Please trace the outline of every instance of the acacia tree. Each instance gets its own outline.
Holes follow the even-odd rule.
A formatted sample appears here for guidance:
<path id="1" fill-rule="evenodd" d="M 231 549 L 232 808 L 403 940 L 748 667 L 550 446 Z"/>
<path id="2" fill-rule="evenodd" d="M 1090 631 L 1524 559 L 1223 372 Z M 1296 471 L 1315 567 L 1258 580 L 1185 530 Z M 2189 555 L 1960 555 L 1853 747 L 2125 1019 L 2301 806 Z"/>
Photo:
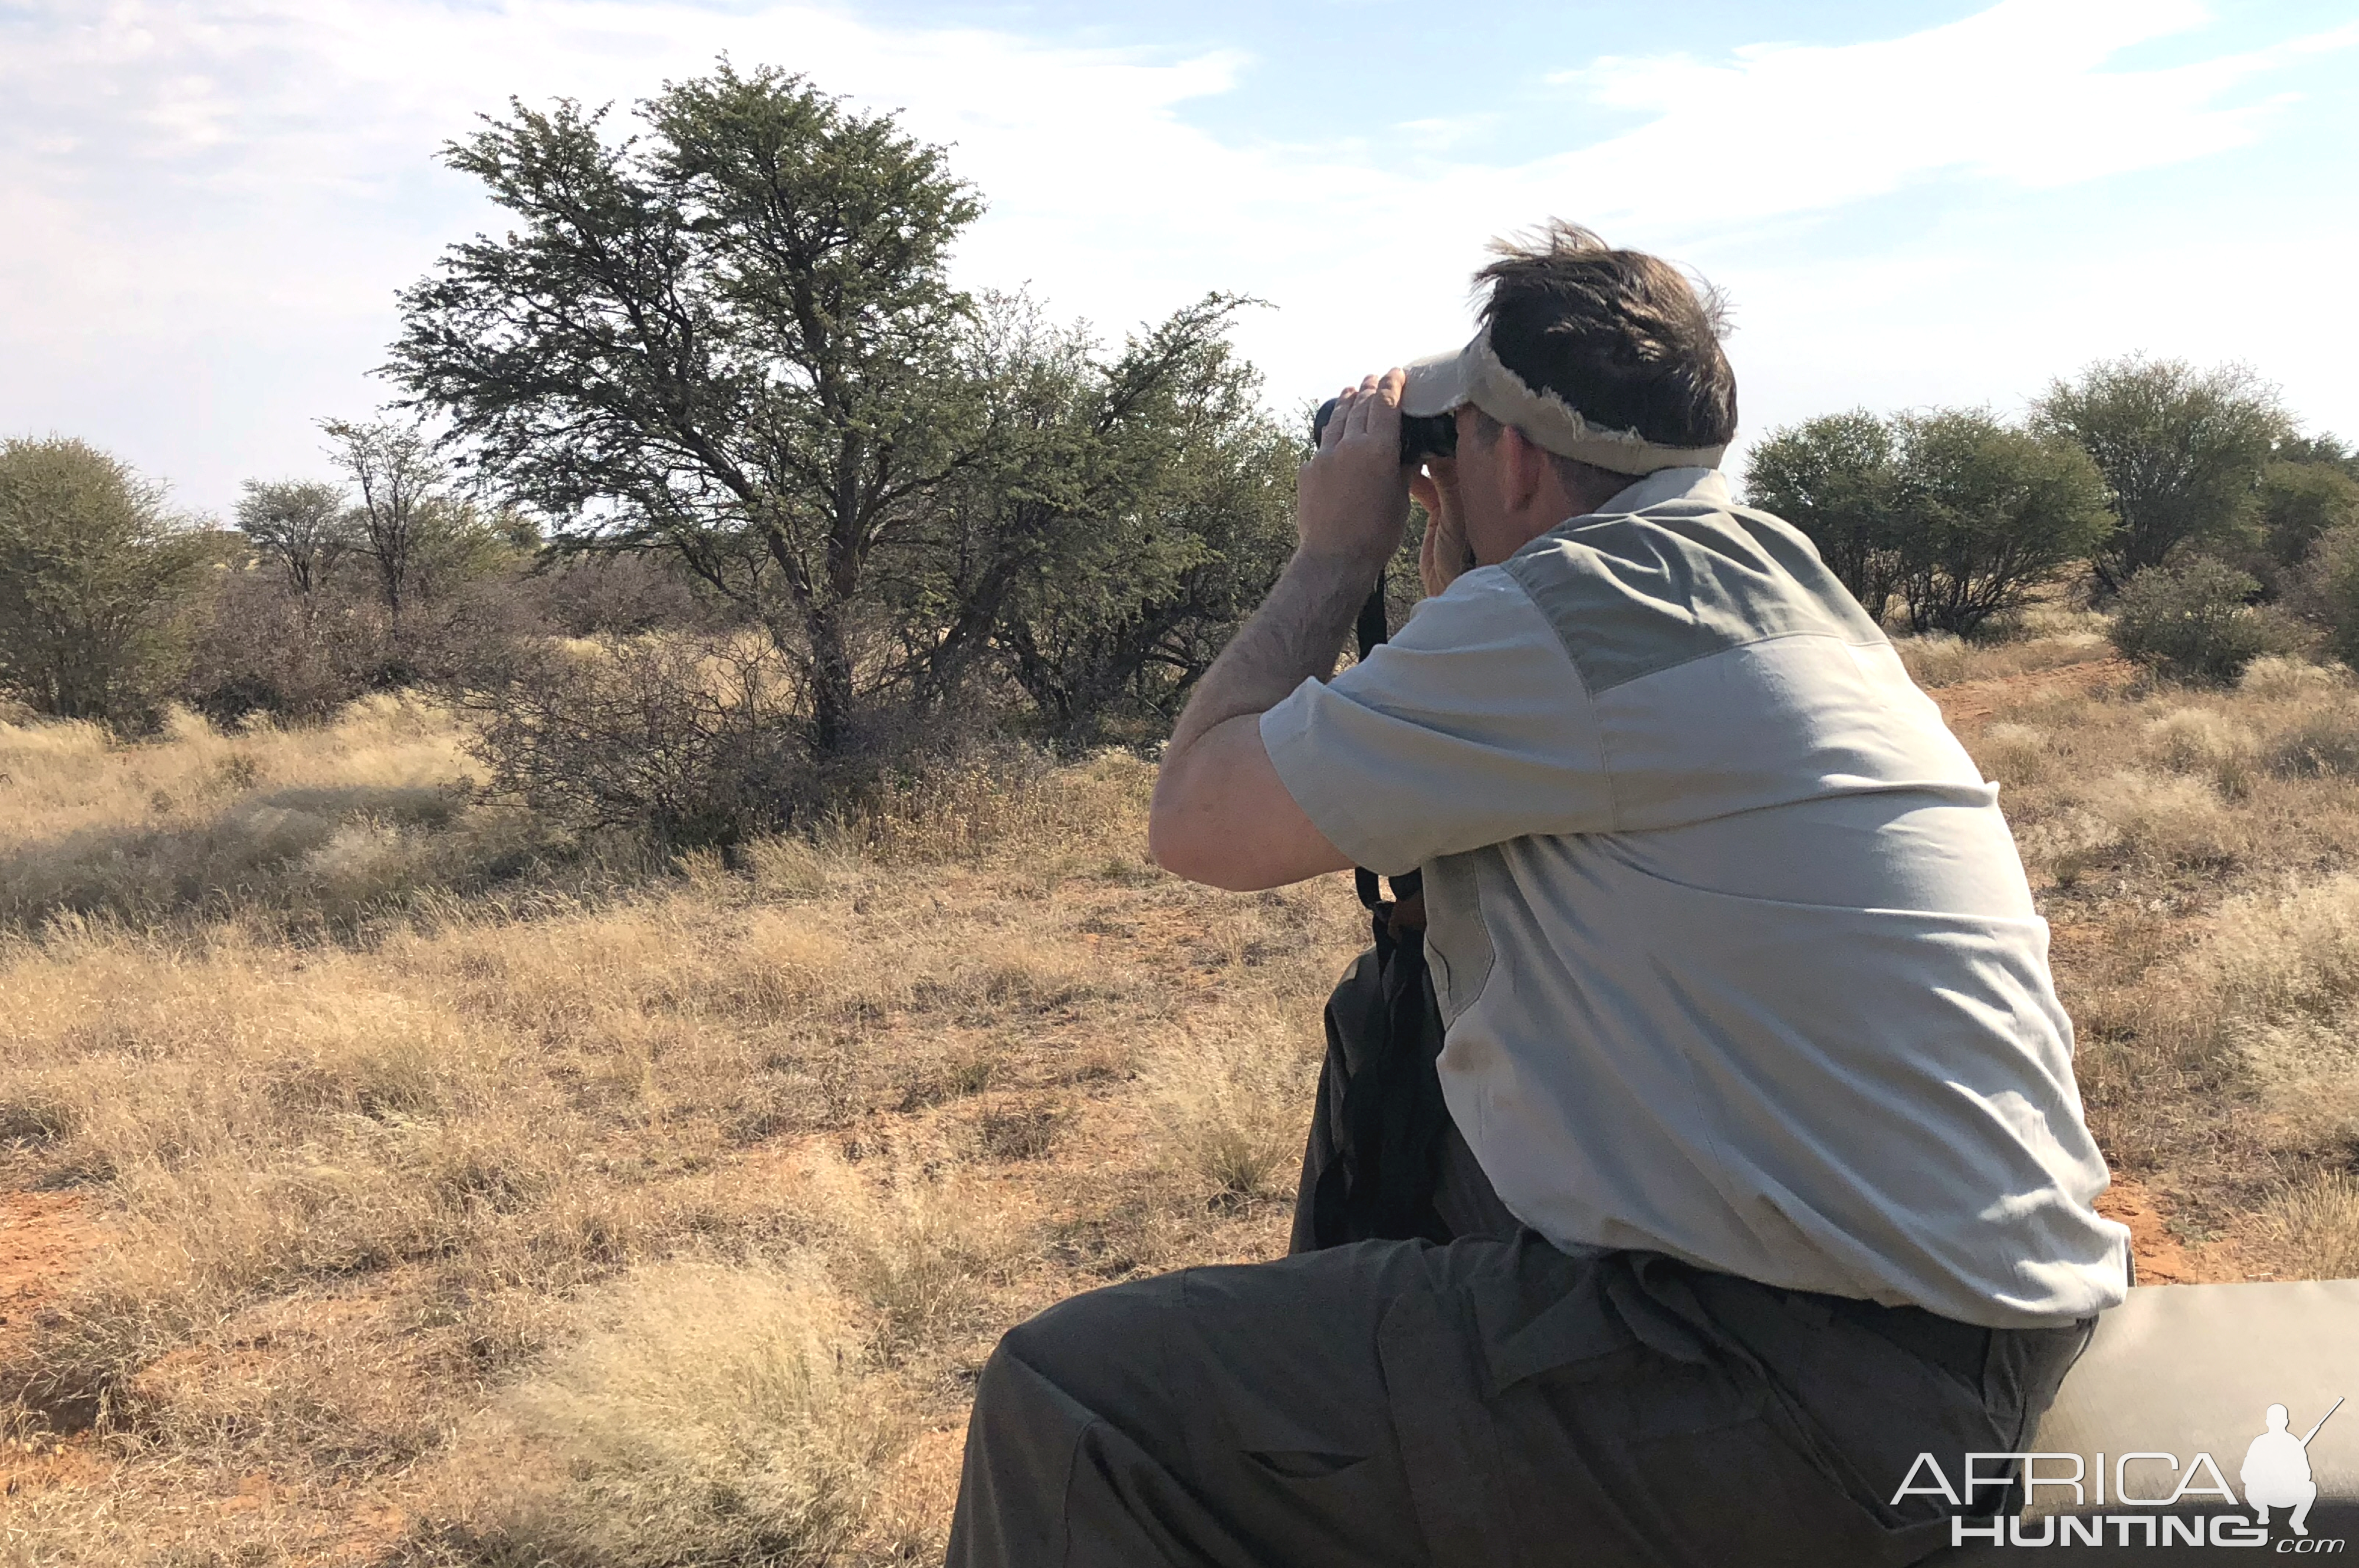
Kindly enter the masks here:
<path id="1" fill-rule="evenodd" d="M 162 485 L 143 479 L 119 461 L 77 439 L 0 440 L 0 685 L 15 689 L 41 712 L 62 717 L 137 724 L 152 715 L 173 650 L 172 617 L 206 554 L 202 537 L 177 525 L 164 508 Z"/>
<path id="2" fill-rule="evenodd" d="M 889 560 L 919 705 L 943 702 L 981 665 L 1005 672 L 1031 702 L 1049 738 L 1064 745 L 1097 743 L 1114 727 L 1153 731 L 1275 578 L 1291 545 L 1290 504 L 1299 436 L 1278 426 L 1258 404 L 1259 376 L 1235 355 L 1224 334 L 1241 300 L 1216 295 L 1184 309 L 1104 359 L 1084 330 L 1053 328 L 1028 300 L 995 296 L 983 301 L 965 365 L 984 400 L 986 435 L 978 456 L 939 495 L 931 522 Z"/>
<path id="3" fill-rule="evenodd" d="M 1033 580 L 1012 605 L 997 635 L 1009 670 L 1039 711 L 1050 735 L 1068 745 L 1167 735 L 1181 703 L 1236 627 L 1266 596 L 1293 547 L 1292 490 L 1302 447 L 1298 430 L 1278 428 L 1252 405 L 1252 376 L 1217 354 L 1163 426 L 1171 436 L 1160 481 L 1125 496 L 1116 528 L 1084 536 L 1072 568 L 1059 577 Z"/>
<path id="4" fill-rule="evenodd" d="M 1773 430 L 1750 454 L 1745 474 L 1746 500 L 1792 524 L 1813 541 L 1825 562 L 1872 618 L 1881 620 L 1900 584 L 1902 563 L 1897 502 L 1896 441 L 1891 425 L 1864 408 L 1810 419 L 1797 426 Z"/>
<path id="5" fill-rule="evenodd" d="M 2030 590 L 2065 566 L 2101 551 L 2114 528 L 2104 480 L 2093 460 L 2070 441 L 2003 424 L 1984 409 L 1948 409 L 1900 416 L 1893 421 L 1896 448 L 1896 529 L 1901 560 L 1897 586 L 1913 630 L 1973 635 L 1994 616 L 2018 606 Z"/>
<path id="6" fill-rule="evenodd" d="M 419 422 L 383 419 L 366 421 L 322 420 L 321 429 L 333 440 L 330 457 L 351 479 L 362 497 L 353 516 L 357 549 L 373 563 L 386 609 L 397 622 L 417 586 L 421 560 L 451 504 L 440 492 L 450 477 L 432 438 Z"/>
<path id="7" fill-rule="evenodd" d="M 2092 561 L 2099 583 L 2107 593 L 2115 593 L 2139 570 L 2161 564 L 2178 547 L 2233 544 L 2253 517 L 2260 475 L 2277 444 L 2294 434 L 2275 388 L 2242 365 L 2200 370 L 2182 360 L 2131 356 L 2091 365 L 2075 381 L 2057 380 L 2033 408 L 2035 426 L 2071 440 L 2086 451 L 2106 480 L 2120 526 Z"/>
<path id="8" fill-rule="evenodd" d="M 294 593 L 308 602 L 327 582 L 356 540 L 345 494 L 335 485 L 317 481 L 245 481 L 236 510 L 236 526 L 263 554 L 278 563 Z"/>
<path id="9" fill-rule="evenodd" d="M 890 114 L 860 115 L 794 75 L 766 69 L 742 75 L 724 61 L 712 76 L 670 85 L 639 108 L 647 136 L 608 143 L 599 112 L 565 100 L 545 114 L 512 102 L 511 114 L 445 150 L 448 164 L 480 180 L 518 226 L 450 248 L 434 275 L 406 291 L 391 369 L 419 401 L 447 414 L 452 433 L 506 493 L 553 519 L 559 544 L 580 550 L 669 550 L 709 588 L 748 612 L 807 675 L 816 748 L 836 752 L 854 738 L 857 696 L 853 637 L 862 610 L 875 600 L 871 562 L 925 520 L 927 496 L 975 455 L 980 418 L 954 360 L 969 302 L 946 280 L 949 246 L 982 210 L 972 191 L 948 172 L 941 149 L 908 138 Z"/>

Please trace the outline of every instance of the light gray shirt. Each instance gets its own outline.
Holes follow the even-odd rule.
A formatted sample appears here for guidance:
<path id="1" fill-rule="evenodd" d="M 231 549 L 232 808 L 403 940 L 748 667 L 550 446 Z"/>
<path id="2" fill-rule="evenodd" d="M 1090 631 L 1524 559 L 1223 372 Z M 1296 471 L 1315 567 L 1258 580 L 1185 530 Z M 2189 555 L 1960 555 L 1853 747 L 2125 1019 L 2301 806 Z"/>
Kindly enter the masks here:
<path id="1" fill-rule="evenodd" d="M 2058 1325 L 2118 1303 L 2125 1292 L 2128 1232 L 2091 1207 L 2108 1173 L 2084 1124 L 2071 1069 L 2071 1028 L 2051 988 L 2046 938 L 1995 795 L 1878 630 L 1788 524 L 1734 505 L 1717 470 L 1662 471 L 1420 604 L 1396 639 L 1330 682 L 1307 681 L 1260 721 L 1281 780 L 1321 832 L 1364 867 L 1425 873 L 1429 957 L 1447 1032 L 1439 1069 L 1450 1112 L 1509 1211 L 1562 1247 L 1648 1248 L 1777 1286 L 1909 1305 L 1993 1327 Z"/>

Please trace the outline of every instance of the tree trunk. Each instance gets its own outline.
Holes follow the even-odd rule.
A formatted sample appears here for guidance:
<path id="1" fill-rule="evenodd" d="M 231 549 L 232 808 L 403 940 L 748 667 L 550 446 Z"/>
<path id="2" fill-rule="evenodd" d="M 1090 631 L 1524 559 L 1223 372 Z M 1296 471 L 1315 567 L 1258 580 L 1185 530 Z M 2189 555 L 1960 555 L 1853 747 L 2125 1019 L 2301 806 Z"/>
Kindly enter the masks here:
<path id="1" fill-rule="evenodd" d="M 806 632 L 810 641 L 814 750 L 822 757 L 833 757 L 848 749 L 853 738 L 854 698 L 853 673 L 842 605 L 830 595 L 816 595 L 806 614 Z"/>

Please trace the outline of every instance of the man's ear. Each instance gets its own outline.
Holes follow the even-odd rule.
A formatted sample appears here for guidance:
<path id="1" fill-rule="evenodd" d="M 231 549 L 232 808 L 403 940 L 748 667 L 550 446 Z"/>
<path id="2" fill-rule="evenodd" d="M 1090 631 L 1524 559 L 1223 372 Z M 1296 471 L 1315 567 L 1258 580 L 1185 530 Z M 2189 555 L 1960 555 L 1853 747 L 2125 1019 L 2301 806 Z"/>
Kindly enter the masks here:
<path id="1" fill-rule="evenodd" d="M 1548 454 L 1511 425 L 1502 425 L 1499 437 L 1503 509 L 1510 518 L 1520 518 L 1538 503 L 1542 490 L 1551 478 Z"/>

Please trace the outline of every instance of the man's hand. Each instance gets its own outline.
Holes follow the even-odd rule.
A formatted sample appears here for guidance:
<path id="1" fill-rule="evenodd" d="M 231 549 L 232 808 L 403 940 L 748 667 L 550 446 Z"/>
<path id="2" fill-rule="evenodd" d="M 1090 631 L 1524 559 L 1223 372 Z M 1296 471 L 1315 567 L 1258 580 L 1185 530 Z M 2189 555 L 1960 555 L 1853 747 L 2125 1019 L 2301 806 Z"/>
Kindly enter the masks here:
<path id="1" fill-rule="evenodd" d="M 1424 470 L 1410 479 L 1410 495 L 1427 512 L 1428 521 L 1419 551 L 1419 575 L 1426 596 L 1437 596 L 1473 563 L 1472 552 L 1463 530 L 1463 517 L 1454 459 L 1433 457 L 1427 460 Z"/>
<path id="2" fill-rule="evenodd" d="M 1319 453 L 1301 466 L 1298 477 L 1298 532 L 1304 553 L 1367 565 L 1370 583 L 1400 544 L 1408 517 L 1408 476 L 1399 463 L 1400 406 L 1406 374 L 1397 368 L 1343 390 L 1323 432 Z"/>

